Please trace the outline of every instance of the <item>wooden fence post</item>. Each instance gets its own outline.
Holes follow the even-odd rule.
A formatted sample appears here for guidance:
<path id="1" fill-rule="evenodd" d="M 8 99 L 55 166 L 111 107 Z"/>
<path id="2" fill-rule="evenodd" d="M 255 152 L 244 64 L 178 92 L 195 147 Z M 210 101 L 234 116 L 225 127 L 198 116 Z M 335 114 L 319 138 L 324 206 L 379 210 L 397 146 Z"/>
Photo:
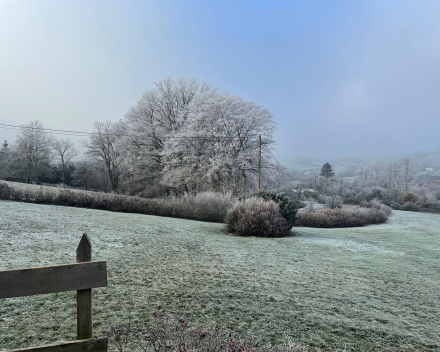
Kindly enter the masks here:
<path id="1" fill-rule="evenodd" d="M 92 316 L 92 289 L 85 289 L 83 290 L 77 290 L 77 340 L 92 338 L 93 333 Z M 86 233 L 84 233 L 79 244 L 77 248 L 76 255 L 77 263 L 82 262 L 90 262 L 92 259 L 92 248 L 91 243 Z"/>

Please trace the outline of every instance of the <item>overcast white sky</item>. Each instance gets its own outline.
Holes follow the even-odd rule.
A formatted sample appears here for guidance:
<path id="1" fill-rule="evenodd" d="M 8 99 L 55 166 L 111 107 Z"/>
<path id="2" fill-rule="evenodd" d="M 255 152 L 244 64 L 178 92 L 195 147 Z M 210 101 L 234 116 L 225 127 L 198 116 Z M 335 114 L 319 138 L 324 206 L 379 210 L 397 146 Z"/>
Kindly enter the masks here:
<path id="1" fill-rule="evenodd" d="M 92 1 L 0 0 L 0 123 L 21 125 L 38 118 L 46 128 L 90 131 L 95 120 L 119 120 L 130 107 L 134 105 L 144 91 L 153 87 L 154 82 L 169 76 L 196 76 L 218 88 L 265 106 L 272 112 L 278 125 L 276 157 L 287 163 L 291 156 L 311 156 L 317 158 L 335 158 L 339 156 L 368 156 L 397 154 L 440 147 L 440 0 L 296 1 L 169 1 Z M 14 140 L 16 132 L 0 129 L 0 139 Z"/>

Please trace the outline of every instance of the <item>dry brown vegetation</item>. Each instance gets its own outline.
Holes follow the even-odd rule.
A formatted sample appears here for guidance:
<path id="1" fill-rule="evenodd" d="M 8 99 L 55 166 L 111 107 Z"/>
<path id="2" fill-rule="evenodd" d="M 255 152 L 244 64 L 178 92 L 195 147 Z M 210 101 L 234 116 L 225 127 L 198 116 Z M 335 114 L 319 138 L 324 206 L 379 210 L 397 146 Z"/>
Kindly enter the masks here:
<path id="1" fill-rule="evenodd" d="M 90 343 L 91 347 L 96 344 L 106 342 L 110 352 L 115 351 L 121 352 L 136 351 L 169 352 L 182 352 L 187 351 L 212 352 L 305 352 L 306 350 L 293 342 L 290 337 L 285 336 L 283 345 L 279 348 L 261 346 L 260 340 L 253 335 L 249 335 L 244 338 L 236 337 L 232 332 L 222 331 L 214 325 L 209 328 L 194 325 L 169 313 L 159 312 L 153 312 L 154 321 L 141 324 L 131 324 L 115 326 L 110 328 L 94 338 Z"/>
<path id="2" fill-rule="evenodd" d="M 315 209 L 310 207 L 300 210 L 297 215 L 296 224 L 298 226 L 322 228 L 358 227 L 373 224 L 378 224 L 385 223 L 391 213 L 391 208 L 382 204 L 378 205 L 374 204 L 364 208 L 356 209 Z"/>
<path id="3" fill-rule="evenodd" d="M 186 196 L 179 198 L 160 199 L 158 198 L 148 199 L 144 198 L 111 193 L 73 191 L 65 189 L 60 190 L 40 187 L 36 190 L 29 187 L 14 187 L 3 182 L 0 182 L 0 199 L 31 203 L 66 206 L 104 210 L 127 213 L 138 213 L 147 215 L 151 215 L 181 218 L 223 223 L 228 209 L 233 206 L 235 200 L 231 195 L 211 192 L 206 192 L 193 196 Z"/>
<path id="4" fill-rule="evenodd" d="M 227 230 L 231 233 L 241 236 L 270 237 L 280 237 L 288 235 L 292 226 L 282 215 L 278 204 L 271 200 L 266 200 L 259 198 L 250 198 L 245 201 L 236 205 L 233 209 L 229 211 L 226 217 Z"/>

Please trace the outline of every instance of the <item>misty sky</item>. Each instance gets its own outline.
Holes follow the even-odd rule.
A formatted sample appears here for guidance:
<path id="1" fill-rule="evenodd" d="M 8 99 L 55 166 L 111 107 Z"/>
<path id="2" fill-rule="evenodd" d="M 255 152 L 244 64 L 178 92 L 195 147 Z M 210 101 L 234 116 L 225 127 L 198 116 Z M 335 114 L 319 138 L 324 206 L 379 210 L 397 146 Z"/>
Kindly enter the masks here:
<path id="1" fill-rule="evenodd" d="M 272 112 L 278 127 L 276 134 L 277 148 L 275 154 L 280 161 L 288 163 L 291 156 L 309 156 L 317 158 L 333 158 L 339 156 L 368 156 L 397 154 L 440 147 L 440 0 L 320 1 L 237 1 L 167 1 L 88 1 L 0 0 L 0 123 L 21 125 L 38 118 L 46 128 L 91 131 L 93 120 L 119 120 L 155 82 L 168 76 L 196 76 L 202 81 L 210 82 L 222 92 L 226 91 L 265 106 Z M 16 132 L 0 129 L 0 139 L 14 140 Z"/>

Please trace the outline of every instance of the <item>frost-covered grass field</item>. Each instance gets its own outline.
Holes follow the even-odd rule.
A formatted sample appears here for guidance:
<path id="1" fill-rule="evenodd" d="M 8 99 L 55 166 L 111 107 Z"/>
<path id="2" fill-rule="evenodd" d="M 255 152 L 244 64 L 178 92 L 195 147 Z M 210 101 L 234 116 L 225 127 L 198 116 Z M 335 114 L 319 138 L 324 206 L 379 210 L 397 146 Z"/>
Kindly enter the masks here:
<path id="1" fill-rule="evenodd" d="M 324 229 L 294 228 L 294 236 L 275 239 L 234 237 L 224 233 L 224 225 L 220 224 L 134 214 L 127 214 L 85 209 L 0 201 L 0 270 L 74 262 L 76 248 L 84 230 L 89 234 L 93 245 L 94 260 L 108 260 L 109 287 L 94 290 L 94 327 L 97 332 L 111 325 L 148 320 L 154 310 L 166 310 L 207 326 L 213 323 L 241 334 L 251 330 L 266 343 L 279 344 L 284 333 L 290 335 L 294 341 L 313 350 L 333 351 L 346 345 L 348 351 L 440 351 L 440 215 L 394 211 L 387 224 L 348 229 Z M 0 349 L 9 349 L 75 339 L 76 333 L 75 292 L 0 300 Z"/>

